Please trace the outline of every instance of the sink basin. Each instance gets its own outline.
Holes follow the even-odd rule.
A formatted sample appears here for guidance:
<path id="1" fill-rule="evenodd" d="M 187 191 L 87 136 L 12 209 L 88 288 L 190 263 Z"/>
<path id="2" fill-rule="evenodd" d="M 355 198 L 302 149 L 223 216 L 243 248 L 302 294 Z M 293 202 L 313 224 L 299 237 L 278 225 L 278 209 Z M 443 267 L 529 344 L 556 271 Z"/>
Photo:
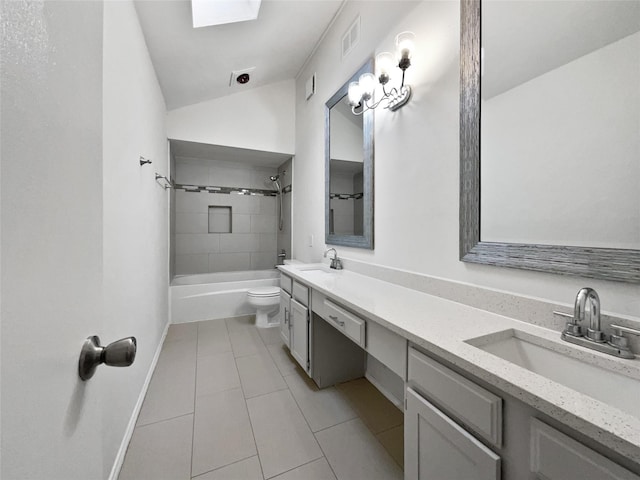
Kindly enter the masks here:
<path id="1" fill-rule="evenodd" d="M 625 374 L 606 367 L 613 365 L 620 365 L 624 366 L 624 362 L 637 362 L 632 360 L 613 361 L 594 354 L 583 348 L 578 348 L 531 334 L 515 329 L 511 329 L 467 340 L 467 343 L 553 381 L 608 404 L 634 416 L 640 418 L 640 379 L 636 365 L 625 369 Z"/>
<path id="2" fill-rule="evenodd" d="M 308 272 L 315 271 L 319 271 L 327 273 L 332 273 L 332 272 L 328 266 L 324 264 L 318 263 L 320 264 L 309 264 L 297 265 L 294 267 L 298 270 Z"/>

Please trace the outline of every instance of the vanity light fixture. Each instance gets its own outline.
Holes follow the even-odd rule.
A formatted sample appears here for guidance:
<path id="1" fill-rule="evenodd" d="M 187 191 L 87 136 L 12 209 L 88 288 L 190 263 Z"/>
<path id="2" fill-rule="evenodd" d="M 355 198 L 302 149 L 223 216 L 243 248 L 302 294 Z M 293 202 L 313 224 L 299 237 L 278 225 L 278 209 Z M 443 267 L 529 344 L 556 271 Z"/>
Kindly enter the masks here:
<path id="1" fill-rule="evenodd" d="M 397 58 L 388 52 L 382 52 L 376 56 L 376 75 L 367 72 L 360 76 L 358 82 L 351 82 L 348 89 L 348 98 L 354 115 L 360 115 L 369 110 L 375 109 L 385 101 L 385 107 L 392 111 L 398 110 L 408 102 L 411 96 L 411 87 L 405 83 L 405 72 L 410 65 L 413 52 L 415 35 L 408 31 L 397 35 L 396 40 Z M 399 88 L 393 87 L 387 89 L 388 84 L 392 79 L 396 67 L 401 70 L 402 74 Z M 378 82 L 382 88 L 382 97 L 377 101 L 373 99 Z"/>

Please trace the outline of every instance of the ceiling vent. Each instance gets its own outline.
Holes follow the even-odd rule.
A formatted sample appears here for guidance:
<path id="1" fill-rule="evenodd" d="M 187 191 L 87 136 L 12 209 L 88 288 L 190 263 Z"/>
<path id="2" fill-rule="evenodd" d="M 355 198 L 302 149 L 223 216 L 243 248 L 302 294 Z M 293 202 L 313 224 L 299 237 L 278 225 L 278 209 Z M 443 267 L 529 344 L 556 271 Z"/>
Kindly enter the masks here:
<path id="1" fill-rule="evenodd" d="M 232 71 L 229 82 L 229 87 L 233 87 L 237 85 L 243 85 L 248 83 L 251 75 L 255 69 L 255 67 L 252 67 L 240 70 Z"/>
<path id="2" fill-rule="evenodd" d="M 345 33 L 342 38 L 342 58 L 344 58 L 350 53 L 360 40 L 361 26 L 361 20 L 359 15 L 355 20 L 349 27 Z"/>

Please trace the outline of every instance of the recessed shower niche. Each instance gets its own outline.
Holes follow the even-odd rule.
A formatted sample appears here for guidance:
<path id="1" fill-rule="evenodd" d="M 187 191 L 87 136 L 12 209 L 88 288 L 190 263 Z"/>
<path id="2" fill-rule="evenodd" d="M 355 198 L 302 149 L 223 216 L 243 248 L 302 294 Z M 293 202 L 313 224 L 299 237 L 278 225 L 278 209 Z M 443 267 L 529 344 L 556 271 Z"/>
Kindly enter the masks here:
<path id="1" fill-rule="evenodd" d="M 232 206 L 208 206 L 208 233 L 232 233 Z"/>
<path id="2" fill-rule="evenodd" d="M 174 140 L 170 140 L 171 168 L 170 176 L 172 183 L 170 206 L 170 266 L 171 276 L 222 272 L 264 270 L 272 269 L 285 258 L 290 258 L 292 155 Z"/>

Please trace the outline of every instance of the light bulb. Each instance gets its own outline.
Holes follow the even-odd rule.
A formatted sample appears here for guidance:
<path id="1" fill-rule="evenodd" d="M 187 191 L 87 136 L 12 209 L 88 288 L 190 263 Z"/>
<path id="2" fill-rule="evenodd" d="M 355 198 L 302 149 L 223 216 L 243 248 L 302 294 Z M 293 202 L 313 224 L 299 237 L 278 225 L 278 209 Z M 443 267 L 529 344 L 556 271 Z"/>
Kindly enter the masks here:
<path id="1" fill-rule="evenodd" d="M 391 76 L 393 70 L 396 65 L 395 60 L 392 54 L 388 52 L 382 52 L 376 56 L 376 69 L 378 78 L 381 84 L 386 84 L 389 80 Z"/>
<path id="2" fill-rule="evenodd" d="M 362 88 L 358 82 L 350 82 L 348 89 L 348 94 L 349 104 L 352 106 L 356 106 L 360 104 L 363 96 L 363 92 Z"/>
<path id="3" fill-rule="evenodd" d="M 413 32 L 407 31 L 401 33 L 397 35 L 396 40 L 396 44 L 399 60 L 407 59 L 411 59 L 415 45 L 415 36 Z"/>
<path id="4" fill-rule="evenodd" d="M 361 75 L 359 79 L 359 83 L 362 89 L 362 97 L 365 101 L 371 98 L 375 90 L 377 80 L 374 74 L 369 72 Z"/>

